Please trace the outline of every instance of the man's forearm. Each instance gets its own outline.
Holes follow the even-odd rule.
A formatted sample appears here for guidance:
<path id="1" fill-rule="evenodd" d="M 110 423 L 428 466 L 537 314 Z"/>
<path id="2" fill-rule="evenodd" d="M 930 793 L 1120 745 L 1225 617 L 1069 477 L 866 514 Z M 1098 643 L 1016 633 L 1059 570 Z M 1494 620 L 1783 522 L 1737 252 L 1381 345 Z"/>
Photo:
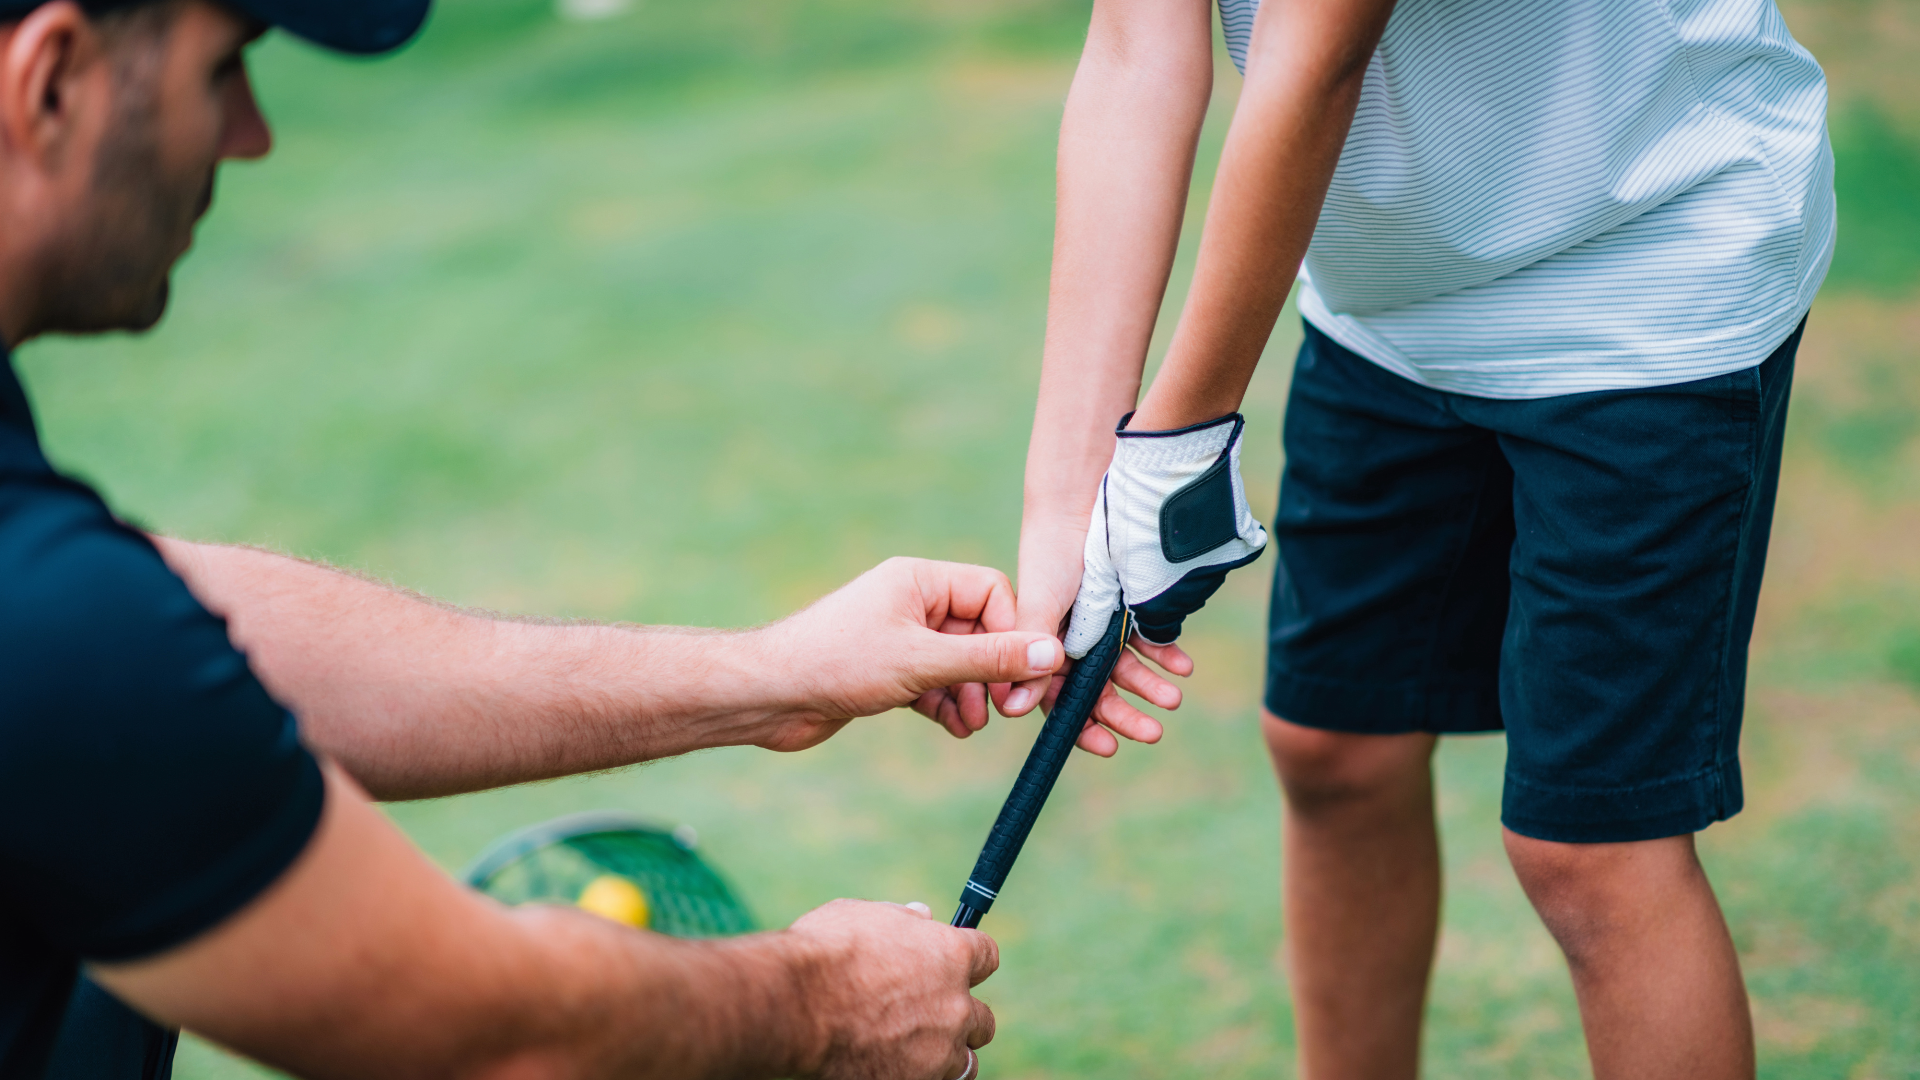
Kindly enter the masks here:
<path id="1" fill-rule="evenodd" d="M 828 1050 L 829 1033 L 816 1019 L 810 992 L 825 966 L 808 954 L 808 945 L 789 931 L 724 941 L 682 942 L 654 935 L 636 936 L 564 910 L 527 909 L 515 913 L 554 964 L 548 1000 L 503 1022 L 519 1026 L 518 1047 L 483 1064 L 482 1069 L 505 1077 L 527 1073 L 595 1077 L 788 1077 L 814 1074 Z"/>
<path id="2" fill-rule="evenodd" d="M 967 992 L 998 963 L 989 940 L 890 905 L 840 900 L 808 914 L 787 930 L 720 941 L 687 941 L 634 929 L 564 906 L 533 905 L 510 909 L 459 886 L 436 868 L 337 770 L 326 766 L 328 794 L 321 822 L 306 850 L 274 885 L 220 925 L 158 956 L 92 967 L 92 975 L 116 995 L 161 1023 L 190 1029 L 300 1076 L 367 1078 L 445 1076 L 660 1080 L 903 1076 L 932 1080 L 955 1055 L 955 1039 L 990 1039 L 991 1017 Z"/>
<path id="3" fill-rule="evenodd" d="M 668 629 L 514 622 L 462 612 L 324 567 L 253 549 L 157 540 L 161 550 L 205 605 L 228 620 L 230 635 L 272 694 L 298 714 L 306 739 L 335 759 L 380 799 L 427 797 L 624 765 L 705 747 L 756 741 L 777 699 L 777 681 L 762 678 L 747 635 Z"/>
<path id="4" fill-rule="evenodd" d="M 1012 632 L 1014 601 L 1006 576 L 989 568 L 909 559 L 889 560 L 794 616 L 749 631 L 729 632 L 662 627 L 530 623 L 465 612 L 320 566 L 254 549 L 157 540 L 168 561 L 209 609 L 227 618 L 229 635 L 271 693 L 297 713 L 307 742 L 337 760 L 378 799 L 429 797 L 626 765 L 708 747 L 749 744 L 787 752 L 815 745 L 852 720 L 909 705 L 964 731 L 959 710 L 986 707 L 976 690 L 954 705 L 952 688 L 1045 677 L 1062 661 L 1056 643 L 1032 632 Z"/>
<path id="5" fill-rule="evenodd" d="M 1166 359 L 1133 424 L 1144 430 L 1169 430 L 1205 421 L 1238 409 L 1309 243 L 1357 105 L 1366 68 L 1393 7 L 1392 0 L 1266 0 L 1257 16 L 1244 86 L 1214 186 L 1193 285 Z"/>
<path id="6" fill-rule="evenodd" d="M 1211 90 L 1212 62 L 1208 3 L 1159 0 L 1103 0 L 1095 9 L 1085 50 L 1063 116 L 1058 159 L 1058 209 L 1047 331 L 1038 403 L 1028 459 L 1027 500 L 1030 525 L 1038 515 L 1084 520 L 1091 508 L 1094 487 L 1112 454 L 1114 425 L 1137 401 L 1142 369 L 1177 246 L 1197 142 Z"/>

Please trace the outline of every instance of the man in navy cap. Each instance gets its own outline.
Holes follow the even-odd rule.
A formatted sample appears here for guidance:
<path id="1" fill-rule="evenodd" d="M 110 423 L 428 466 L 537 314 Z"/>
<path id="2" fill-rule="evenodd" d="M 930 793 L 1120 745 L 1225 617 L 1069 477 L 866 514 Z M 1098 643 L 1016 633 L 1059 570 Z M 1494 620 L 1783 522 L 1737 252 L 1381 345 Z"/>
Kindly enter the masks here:
<path id="1" fill-rule="evenodd" d="M 1015 606 L 1005 577 L 982 568 L 895 559 L 791 619 L 746 633 L 508 622 L 452 610 L 324 568 L 262 552 L 150 538 L 118 522 L 91 489 L 50 469 L 4 349 L 45 333 L 147 329 L 165 310 L 169 274 L 210 202 L 217 164 L 265 155 L 272 139 L 249 88 L 243 48 L 272 25 L 346 52 L 380 52 L 409 40 L 425 17 L 426 0 L 150 0 L 142 3 L 0 0 L 0 1079 L 165 1077 L 182 1026 L 306 1076 L 826 1077 L 937 1080 L 971 1076 L 994 1019 L 970 992 L 998 963 L 991 939 L 931 922 L 922 908 L 839 900 L 780 932 L 705 944 L 666 939 L 563 908 L 508 909 L 455 885 L 393 828 L 369 800 L 427 797 L 616 766 L 723 744 L 803 750 L 855 718 L 911 703 L 961 736 L 985 722 L 985 684 L 1043 677 L 1063 659 L 1050 634 L 1010 632 Z"/>

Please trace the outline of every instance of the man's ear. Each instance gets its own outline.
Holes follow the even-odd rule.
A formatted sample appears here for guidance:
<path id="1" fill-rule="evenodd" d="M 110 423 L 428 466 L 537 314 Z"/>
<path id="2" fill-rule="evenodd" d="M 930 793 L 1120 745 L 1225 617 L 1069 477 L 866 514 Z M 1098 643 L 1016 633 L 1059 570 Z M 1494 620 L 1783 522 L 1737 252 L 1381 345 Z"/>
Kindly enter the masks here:
<path id="1" fill-rule="evenodd" d="M 0 144 L 13 156 L 25 156 L 53 165 L 72 141 L 81 112 L 82 99 L 95 90 L 88 77 L 97 75 L 104 48 L 100 36 L 82 9 L 72 0 L 55 0 L 33 10 L 5 34 L 0 45 Z"/>

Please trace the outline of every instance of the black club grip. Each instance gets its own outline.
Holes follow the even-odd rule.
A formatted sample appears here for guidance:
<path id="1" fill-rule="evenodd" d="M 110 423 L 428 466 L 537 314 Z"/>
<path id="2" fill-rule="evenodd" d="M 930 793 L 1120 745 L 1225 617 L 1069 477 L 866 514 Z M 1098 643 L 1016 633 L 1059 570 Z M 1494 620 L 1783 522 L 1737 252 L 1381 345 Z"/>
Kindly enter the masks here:
<path id="1" fill-rule="evenodd" d="M 1101 640 L 1072 668 L 995 822 L 963 892 L 951 925 L 974 928 L 992 905 L 1053 788 L 1058 777 L 1122 653 L 1130 627 L 1130 617 L 1124 607 L 1115 611 Z"/>

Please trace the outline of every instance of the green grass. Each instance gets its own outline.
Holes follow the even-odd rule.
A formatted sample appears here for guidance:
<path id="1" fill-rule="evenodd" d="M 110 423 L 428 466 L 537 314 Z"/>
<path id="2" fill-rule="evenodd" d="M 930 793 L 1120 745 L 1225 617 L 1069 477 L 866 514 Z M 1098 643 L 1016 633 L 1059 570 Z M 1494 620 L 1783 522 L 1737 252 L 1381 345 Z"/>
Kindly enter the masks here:
<path id="1" fill-rule="evenodd" d="M 257 542 L 354 566 L 456 601 L 510 611 L 735 626 L 778 617 L 892 553 L 1012 564 L 1044 306 L 1052 207 L 1052 142 L 1085 10 L 1036 0 L 908 5 L 811 0 L 738 7 L 651 2 L 606 23 L 563 24 L 538 0 L 467 0 L 446 5 L 419 46 L 389 62 L 345 62 L 274 40 L 260 48 L 256 76 L 281 144 L 269 162 L 229 169 L 163 328 L 149 338 L 33 344 L 19 358 L 54 455 L 139 521 L 186 536 Z M 1913 577 L 1890 588 L 1874 573 L 1814 573 L 1823 558 L 1893 574 L 1900 552 L 1855 547 L 1813 495 L 1841 497 L 1890 537 L 1920 498 L 1908 480 L 1920 398 L 1911 343 L 1859 345 L 1847 333 L 1904 318 L 1911 246 L 1837 262 L 1836 285 L 1882 297 L 1815 318 L 1793 432 L 1773 578 L 1755 666 L 1747 813 L 1705 841 L 1757 996 L 1765 1075 L 1891 1077 L 1920 1073 L 1920 813 Z M 985 990 L 1002 1020 L 989 1065 L 996 1078 L 1292 1076 L 1291 1013 L 1280 967 L 1278 802 L 1255 727 L 1267 569 L 1240 574 L 1189 627 L 1202 666 L 1161 747 L 1074 761 L 992 921 L 1006 964 Z M 699 828 L 707 851 L 770 924 L 842 894 L 948 904 L 1027 746 L 1031 724 L 1005 721 L 963 744 L 902 713 L 861 723 L 803 756 L 730 749 L 601 776 L 390 808 L 395 819 L 450 870 L 507 829 L 567 811 L 609 807 Z M 1433 1077 L 1579 1077 L 1587 1070 L 1565 970 L 1505 868 L 1497 832 L 1502 742 L 1452 740 L 1439 757 L 1449 896 L 1427 1054 Z M 1248 475 L 1256 510 L 1269 515 L 1293 324 L 1285 321 L 1251 394 Z M 1898 195 L 1905 150 L 1839 137 L 1843 194 L 1884 165 Z M 178 1075 L 205 1080 L 253 1070 L 191 1043 Z M 1225 75 L 1195 183 L 1204 193 L 1236 81 Z"/>
<path id="2" fill-rule="evenodd" d="M 1875 101 L 1865 99 L 1852 102 L 1835 114 L 1832 124 L 1832 140 L 1836 157 L 1839 243 L 1828 281 L 1830 285 L 1900 296 L 1920 282 L 1920 140 L 1899 130 Z"/>

